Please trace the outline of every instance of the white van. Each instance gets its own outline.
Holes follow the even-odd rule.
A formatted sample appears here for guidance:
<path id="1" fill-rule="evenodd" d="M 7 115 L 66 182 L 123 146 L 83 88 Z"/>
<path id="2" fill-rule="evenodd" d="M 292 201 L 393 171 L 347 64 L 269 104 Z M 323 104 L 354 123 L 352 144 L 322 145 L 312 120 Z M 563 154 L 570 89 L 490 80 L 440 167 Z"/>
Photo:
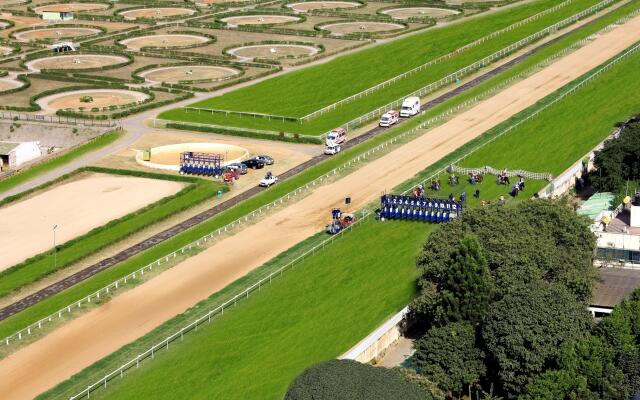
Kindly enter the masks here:
<path id="1" fill-rule="evenodd" d="M 399 121 L 399 112 L 394 110 L 391 110 L 384 114 L 383 114 L 379 122 L 379 126 L 382 127 L 389 127 L 395 124 Z"/>
<path id="2" fill-rule="evenodd" d="M 341 146 L 339 145 L 328 145 L 325 147 L 324 154 L 327 155 L 334 155 L 340 152 L 341 150 Z"/>
<path id="3" fill-rule="evenodd" d="M 413 96 L 407 98 L 403 101 L 400 113 L 400 117 L 410 117 L 415 115 L 419 113 L 421 105 L 420 106 L 420 101 L 419 97 Z"/>
<path id="4" fill-rule="evenodd" d="M 331 131 L 327 136 L 326 141 L 326 146 L 331 146 L 343 144 L 346 140 L 347 138 L 346 133 L 346 129 L 342 128 L 336 128 Z"/>

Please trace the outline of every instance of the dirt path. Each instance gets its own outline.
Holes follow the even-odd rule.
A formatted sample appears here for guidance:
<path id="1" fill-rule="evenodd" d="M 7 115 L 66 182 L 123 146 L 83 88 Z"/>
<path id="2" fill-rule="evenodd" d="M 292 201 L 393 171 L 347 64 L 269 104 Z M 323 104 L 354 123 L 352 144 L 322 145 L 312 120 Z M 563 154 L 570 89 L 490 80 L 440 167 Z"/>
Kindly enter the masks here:
<path id="1" fill-rule="evenodd" d="M 383 191 L 390 189 L 413 176 L 442 157 L 617 54 L 636 41 L 640 30 L 640 16 L 628 23 L 606 34 L 540 72 L 483 102 L 445 124 L 402 146 L 334 183 L 321 187 L 302 200 L 202 252 L 144 284 L 117 297 L 105 305 L 90 312 L 69 323 L 47 336 L 0 361 L 0 398 L 21 399 L 31 398 L 148 332 L 165 321 L 188 308 L 321 229 L 327 221 L 327 210 L 342 203 L 344 196 L 351 195 L 355 209 L 373 200 Z"/>

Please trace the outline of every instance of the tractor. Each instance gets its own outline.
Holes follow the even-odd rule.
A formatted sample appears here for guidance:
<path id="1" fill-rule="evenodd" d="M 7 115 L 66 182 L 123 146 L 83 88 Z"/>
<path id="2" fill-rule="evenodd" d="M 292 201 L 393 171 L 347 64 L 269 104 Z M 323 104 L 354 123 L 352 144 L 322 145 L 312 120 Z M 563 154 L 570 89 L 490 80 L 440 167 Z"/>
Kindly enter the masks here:
<path id="1" fill-rule="evenodd" d="M 332 216 L 332 221 L 327 227 L 327 233 L 332 234 L 330 235 L 336 234 L 351 225 L 356 221 L 355 215 L 351 213 L 342 213 L 339 208 L 335 208 L 331 210 Z"/>

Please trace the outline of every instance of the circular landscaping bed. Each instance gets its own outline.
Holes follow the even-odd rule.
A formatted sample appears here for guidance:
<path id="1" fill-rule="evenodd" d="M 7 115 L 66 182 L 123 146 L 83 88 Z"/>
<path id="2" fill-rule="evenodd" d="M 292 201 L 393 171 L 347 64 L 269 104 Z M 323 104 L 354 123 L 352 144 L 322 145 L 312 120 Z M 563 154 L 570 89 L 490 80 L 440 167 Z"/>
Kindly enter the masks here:
<path id="1" fill-rule="evenodd" d="M 53 112 L 60 110 L 86 111 L 94 109 L 100 109 L 112 107 L 119 107 L 136 104 L 144 101 L 150 98 L 148 94 L 136 91 L 121 89 L 86 89 L 55 94 L 43 97 L 37 100 L 38 105 L 44 110 Z"/>
<path id="2" fill-rule="evenodd" d="M 161 34 L 157 35 L 141 36 L 125 39 L 118 42 L 130 49 L 135 50 L 139 50 L 146 47 L 163 48 L 190 47 L 199 45 L 203 45 L 210 42 L 212 39 L 205 36 L 201 36 L 189 34 Z"/>
<path id="3" fill-rule="evenodd" d="M 95 54 L 76 54 L 72 55 L 65 55 L 48 57 L 36 59 L 25 63 L 28 69 L 32 71 L 47 70 L 75 70 L 94 69 L 108 67 L 129 62 L 130 61 L 127 57 L 115 55 Z"/>
<path id="4" fill-rule="evenodd" d="M 325 30 L 338 35 L 361 33 L 376 33 L 393 31 L 405 29 L 404 25 L 393 23 L 380 22 L 362 21 L 357 21 L 355 22 L 346 22 L 332 23 L 320 26 L 320 29 Z"/>
<path id="5" fill-rule="evenodd" d="M 149 82 L 179 83 L 186 81 L 194 82 L 211 81 L 217 81 L 229 79 L 239 75 L 243 72 L 234 68 L 220 66 L 194 65 L 183 65 L 179 66 L 175 66 L 161 67 L 147 70 L 137 74 Z"/>
<path id="6" fill-rule="evenodd" d="M 413 18 L 442 18 L 455 15 L 460 14 L 460 11 L 452 9 L 428 7 L 402 7 L 398 8 L 394 8 L 381 11 L 382 14 L 388 15 L 395 19 L 402 20 Z"/>
<path id="7" fill-rule="evenodd" d="M 10 54 L 14 51 L 14 49 L 10 47 L 4 46 L 0 46 L 0 55 L 3 56 Z"/>
<path id="8" fill-rule="evenodd" d="M 277 43 L 269 43 L 267 44 L 260 44 L 241 46 L 227 50 L 227 53 L 242 59 L 252 59 L 256 58 L 267 59 L 298 58 L 314 55 L 320 52 L 319 48 L 310 45 Z"/>
<path id="9" fill-rule="evenodd" d="M 71 26 L 67 27 L 60 27 L 50 28 L 32 29 L 13 33 L 14 38 L 19 41 L 46 40 L 54 39 L 53 40 L 72 38 L 100 33 L 102 31 L 96 28 L 82 27 L 76 27 Z"/>
<path id="10" fill-rule="evenodd" d="M 240 15 L 238 16 L 233 16 L 222 18 L 221 21 L 232 27 L 246 25 L 264 25 L 285 24 L 294 22 L 298 22 L 302 19 L 299 17 L 287 15 Z"/>
<path id="11" fill-rule="evenodd" d="M 295 11 L 300 12 L 306 12 L 314 10 L 333 10 L 355 8 L 359 7 L 363 4 L 357 2 L 345 1 L 310 1 L 306 2 L 292 3 L 285 5 Z"/>
<path id="12" fill-rule="evenodd" d="M 34 12 L 41 14 L 45 11 L 74 12 L 83 12 L 109 9 L 110 5 L 109 4 L 99 3 L 58 3 L 56 4 L 52 4 L 41 6 L 34 8 Z"/>
<path id="13" fill-rule="evenodd" d="M 156 8 L 144 8 L 127 10 L 117 13 L 127 19 L 161 19 L 179 16 L 186 16 L 195 14 L 195 10 L 187 8 L 173 7 L 160 7 Z"/>

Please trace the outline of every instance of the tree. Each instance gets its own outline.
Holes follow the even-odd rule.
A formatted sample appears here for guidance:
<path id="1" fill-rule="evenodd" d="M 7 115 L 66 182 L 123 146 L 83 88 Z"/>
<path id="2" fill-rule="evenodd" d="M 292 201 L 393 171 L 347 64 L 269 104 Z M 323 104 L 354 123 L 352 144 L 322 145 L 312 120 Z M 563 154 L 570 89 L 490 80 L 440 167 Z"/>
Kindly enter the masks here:
<path id="1" fill-rule="evenodd" d="M 439 289 L 438 312 L 436 316 L 437 322 L 442 325 L 448 322 L 463 321 L 469 321 L 476 324 L 481 322 L 486 314 L 491 297 L 492 290 L 490 272 L 477 237 L 469 235 L 463 238 L 456 249 L 451 253 L 447 277 Z"/>
<path id="2" fill-rule="evenodd" d="M 464 393 L 484 376 L 486 371 L 483 352 L 476 347 L 476 333 L 474 328 L 470 323 L 458 322 L 430 329 L 425 336 L 416 342 L 415 347 L 414 361 L 420 373 L 436 383 L 442 389 L 451 393 Z"/>
<path id="3" fill-rule="evenodd" d="M 293 381 L 286 394 L 285 400 L 368 400 L 372 399 L 387 400 L 405 399 L 410 400 L 433 400 L 431 394 L 418 385 L 404 380 L 402 375 L 399 371 L 359 363 L 351 360 L 331 360 L 312 367 L 306 370 Z"/>
<path id="4" fill-rule="evenodd" d="M 562 370 L 555 370 L 545 372 L 534 379 L 527 389 L 527 393 L 520 397 L 521 400 L 598 400 L 598 397 L 588 389 L 587 382 L 585 377 L 576 375 L 568 371 Z"/>
<path id="5" fill-rule="evenodd" d="M 592 323 L 591 318 L 583 304 L 579 303 L 569 291 L 561 285 L 540 282 L 523 286 L 492 304 L 482 329 L 482 335 L 492 367 L 497 373 L 498 382 L 505 393 L 511 397 L 516 396 L 522 392 L 535 376 L 543 372 L 551 365 L 557 364 L 560 348 L 563 343 L 585 337 L 588 333 Z"/>
<path id="6" fill-rule="evenodd" d="M 412 310 L 427 323 L 437 320 L 436 315 L 439 311 L 440 289 L 446 285 L 451 269 L 451 254 L 457 251 L 461 240 L 469 234 L 475 235 L 479 241 L 482 253 L 487 262 L 491 275 L 493 300 L 497 300 L 521 286 L 538 281 L 554 282 L 562 284 L 581 301 L 587 302 L 598 277 L 592 262 L 596 239 L 589 228 L 589 221 L 577 216 L 570 208 L 559 202 L 537 200 L 523 202 L 513 207 L 492 207 L 469 210 L 461 217 L 433 232 L 425 243 L 417 261 L 419 271 L 418 294 L 412 305 Z"/>
<path id="7" fill-rule="evenodd" d="M 619 135 L 618 138 L 606 141 L 602 149 L 596 152 L 594 160 L 595 171 L 589 176 L 594 187 L 600 191 L 620 191 L 623 187 L 626 181 L 638 181 L 640 178 L 640 123 L 630 123 Z"/>

